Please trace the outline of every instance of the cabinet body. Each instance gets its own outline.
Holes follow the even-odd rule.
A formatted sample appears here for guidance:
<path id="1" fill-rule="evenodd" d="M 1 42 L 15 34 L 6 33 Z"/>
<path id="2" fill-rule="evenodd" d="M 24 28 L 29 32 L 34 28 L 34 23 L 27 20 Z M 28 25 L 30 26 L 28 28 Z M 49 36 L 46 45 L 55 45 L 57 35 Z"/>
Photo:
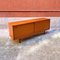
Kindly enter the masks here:
<path id="1" fill-rule="evenodd" d="M 39 18 L 37 19 L 29 20 L 16 22 L 10 22 L 9 25 L 9 34 L 13 40 L 20 39 L 24 39 L 30 37 L 34 35 L 40 34 L 41 32 L 44 33 L 44 31 L 49 29 L 50 27 L 50 19 L 44 18 Z"/>

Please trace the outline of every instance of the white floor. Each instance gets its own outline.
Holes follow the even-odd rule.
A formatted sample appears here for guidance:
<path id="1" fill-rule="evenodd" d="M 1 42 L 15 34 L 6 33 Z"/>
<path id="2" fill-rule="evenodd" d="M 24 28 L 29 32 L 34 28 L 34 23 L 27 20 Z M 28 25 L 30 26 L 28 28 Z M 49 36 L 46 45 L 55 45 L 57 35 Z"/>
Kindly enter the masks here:
<path id="1" fill-rule="evenodd" d="M 18 44 L 15 44 L 11 43 L 11 40 L 9 36 L 8 29 L 4 28 L 0 28 L 0 60 L 60 60 L 60 25 L 59 21 L 60 23 L 60 18 L 55 19 L 51 18 L 51 29 L 47 31 L 48 32 L 42 35 L 37 36 L 30 38 L 23 42 Z"/>

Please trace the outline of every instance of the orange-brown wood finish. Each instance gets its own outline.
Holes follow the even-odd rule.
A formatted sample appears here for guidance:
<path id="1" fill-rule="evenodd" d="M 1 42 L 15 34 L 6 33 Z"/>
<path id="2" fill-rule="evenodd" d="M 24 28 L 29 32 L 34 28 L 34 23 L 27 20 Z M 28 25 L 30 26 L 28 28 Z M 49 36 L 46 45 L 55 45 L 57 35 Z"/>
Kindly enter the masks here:
<path id="1" fill-rule="evenodd" d="M 42 31 L 42 33 L 46 31 L 44 30 L 48 30 L 50 27 L 50 19 L 46 18 L 39 18 L 35 19 L 29 20 L 14 22 L 10 22 L 8 23 L 9 27 L 9 33 L 10 37 L 14 40 L 27 38 L 37 34 L 40 34 Z"/>
<path id="2" fill-rule="evenodd" d="M 30 24 L 25 24 L 20 26 L 19 24 L 19 26 L 15 26 L 13 31 L 15 36 L 14 37 L 15 40 L 16 38 L 19 39 L 25 39 L 23 38 L 28 37 L 34 34 L 34 29 L 33 31 L 34 26 L 33 23 L 28 23 Z"/>

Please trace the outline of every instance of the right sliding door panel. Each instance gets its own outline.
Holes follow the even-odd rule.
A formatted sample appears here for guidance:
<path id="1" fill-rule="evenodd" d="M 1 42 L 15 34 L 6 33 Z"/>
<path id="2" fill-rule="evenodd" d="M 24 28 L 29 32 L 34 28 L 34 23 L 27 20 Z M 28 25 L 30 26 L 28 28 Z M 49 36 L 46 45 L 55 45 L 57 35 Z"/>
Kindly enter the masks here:
<path id="1" fill-rule="evenodd" d="M 36 22 L 35 25 L 35 34 L 38 34 L 45 31 L 46 30 L 50 28 L 50 21 L 49 20 L 45 20 L 45 21 Z"/>

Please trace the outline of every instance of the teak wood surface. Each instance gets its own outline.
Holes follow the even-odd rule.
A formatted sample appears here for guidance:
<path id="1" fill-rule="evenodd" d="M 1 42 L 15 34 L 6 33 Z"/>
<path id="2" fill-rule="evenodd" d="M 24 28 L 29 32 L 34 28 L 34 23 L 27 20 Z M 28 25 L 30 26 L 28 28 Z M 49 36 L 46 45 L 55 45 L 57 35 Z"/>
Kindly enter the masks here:
<path id="1" fill-rule="evenodd" d="M 14 22 L 10 22 L 8 23 L 9 27 L 9 33 L 10 37 L 14 40 L 20 39 L 24 39 L 38 34 L 45 32 L 46 29 L 47 31 L 50 27 L 50 19 L 46 18 L 36 18 L 38 19 L 34 19 L 22 21 Z"/>

